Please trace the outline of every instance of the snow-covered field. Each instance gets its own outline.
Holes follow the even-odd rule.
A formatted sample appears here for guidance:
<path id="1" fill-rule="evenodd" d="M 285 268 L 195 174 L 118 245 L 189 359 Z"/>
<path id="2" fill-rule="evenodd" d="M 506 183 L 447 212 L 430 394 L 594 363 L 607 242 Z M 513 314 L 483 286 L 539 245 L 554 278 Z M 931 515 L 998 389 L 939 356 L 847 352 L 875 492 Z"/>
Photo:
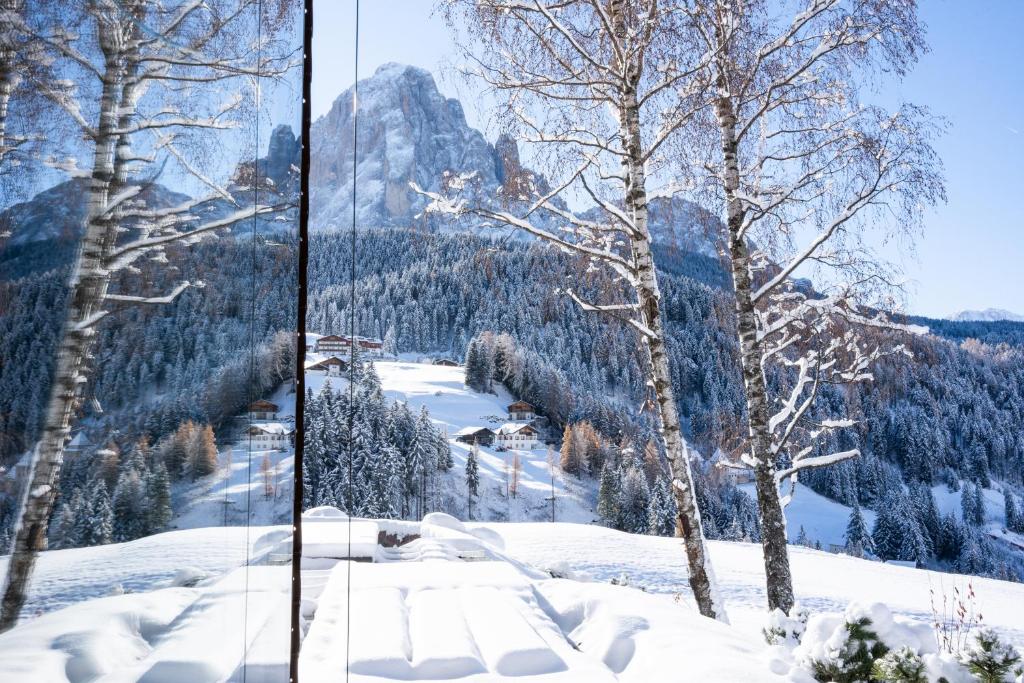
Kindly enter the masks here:
<path id="1" fill-rule="evenodd" d="M 646 681 L 676 680 L 682 670 L 691 680 L 785 680 L 786 675 L 762 640 L 764 593 L 760 548 L 754 544 L 710 542 L 710 550 L 732 626 L 700 618 L 690 603 L 683 552 L 677 539 L 630 535 L 596 526 L 566 523 L 461 523 L 441 514 L 422 522 L 353 522 L 356 553 L 370 553 L 375 530 L 418 534 L 421 538 L 396 548 L 375 548 L 373 563 L 345 561 L 347 518 L 322 516 L 305 526 L 321 531 L 302 567 L 303 613 L 309 621 L 302 652 L 305 681 L 341 681 L 348 658 L 353 680 L 401 680 Z M 81 681 L 106 680 L 211 681 L 238 678 L 243 655 L 251 667 L 246 680 L 273 680 L 287 662 L 287 567 L 261 566 L 270 553 L 288 548 L 288 528 L 270 527 L 246 529 L 180 530 L 125 544 L 43 553 L 33 596 L 34 609 L 80 603 L 25 622 L 0 638 L 0 680 Z M 886 604 L 896 615 L 930 623 L 930 599 L 971 583 L 986 623 L 1024 647 L 1024 585 L 923 571 L 794 547 L 791 551 L 798 600 L 813 612 L 842 611 L 851 601 Z M 105 598 L 118 583 L 133 593 Z M 168 567 L 197 567 L 175 579 Z M 351 658 L 345 648 L 347 623 L 351 631 Z M 203 573 L 214 575 L 188 588 Z"/>
<path id="2" fill-rule="evenodd" d="M 275 544 L 291 533 L 288 526 L 235 526 L 189 529 L 166 532 L 130 542 L 82 548 L 42 552 L 32 577 L 30 593 L 23 615 L 26 619 L 86 600 L 126 592 L 140 592 L 173 585 L 177 576 L 179 581 L 219 575 L 246 564 L 263 562 Z M 0 556 L 0 576 L 5 573 L 9 556 Z"/>
<path id="3" fill-rule="evenodd" d="M 545 528 L 591 528 L 579 525 L 481 525 L 468 530 L 448 516 L 431 514 L 416 529 L 421 538 L 397 549 L 379 549 L 375 564 L 342 562 L 305 571 L 310 588 L 307 599 L 316 606 L 300 655 L 300 681 L 314 683 L 340 680 L 347 668 L 353 681 L 422 680 L 593 682 L 678 680 L 681 670 L 689 680 L 779 680 L 765 664 L 762 645 L 725 625 L 707 620 L 671 599 L 607 583 L 557 578 L 502 551 L 501 530 L 508 526 L 531 528 L 543 537 Z M 575 542 L 565 552 L 571 556 L 583 545 Z"/>
<path id="4" fill-rule="evenodd" d="M 1024 584 L 910 568 L 799 547 L 789 546 L 797 600 L 812 611 L 842 611 L 849 602 L 883 602 L 895 613 L 930 623 L 932 590 L 939 608 L 943 595 L 949 595 L 955 585 L 962 590 L 972 584 L 984 622 L 1002 631 L 1019 646 L 1024 646 Z M 592 525 L 550 524 L 489 524 L 470 527 L 485 527 L 500 536 L 507 554 L 539 567 L 553 568 L 606 582 L 625 573 L 630 584 L 650 592 L 674 595 L 679 592 L 689 601 L 684 553 L 679 539 L 631 535 Z M 763 625 L 765 596 L 762 552 L 759 544 L 709 541 L 711 559 L 727 605 L 730 622 L 747 635 L 756 636 Z"/>

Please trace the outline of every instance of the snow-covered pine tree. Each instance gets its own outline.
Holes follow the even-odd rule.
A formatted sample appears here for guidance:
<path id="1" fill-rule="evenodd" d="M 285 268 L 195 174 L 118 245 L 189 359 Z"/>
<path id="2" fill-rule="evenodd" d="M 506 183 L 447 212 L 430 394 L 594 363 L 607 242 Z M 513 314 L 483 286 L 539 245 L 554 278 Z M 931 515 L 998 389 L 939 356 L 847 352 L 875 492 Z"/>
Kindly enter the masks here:
<path id="1" fill-rule="evenodd" d="M 123 542 L 133 540 L 141 537 L 148 531 L 146 527 L 146 493 L 139 472 L 133 468 L 123 470 L 114 491 L 112 502 L 112 539 L 116 542 Z"/>
<path id="2" fill-rule="evenodd" d="M 145 478 L 145 512 L 146 534 L 158 533 L 166 529 L 173 516 L 171 504 L 170 479 L 166 468 L 161 460 L 157 460 Z"/>
<path id="3" fill-rule="evenodd" d="M 1004 485 L 1004 504 L 1006 528 L 1011 531 L 1018 533 L 1024 532 L 1024 511 L 1020 510 L 1015 497 L 1009 485 Z"/>
<path id="4" fill-rule="evenodd" d="M 803 525 L 801 525 L 797 536 L 795 540 L 795 544 L 800 546 L 807 547 L 811 545 Z"/>
<path id="5" fill-rule="evenodd" d="M 651 491 L 648 519 L 648 529 L 650 534 L 661 536 L 675 536 L 677 516 L 674 499 L 669 482 L 663 475 L 659 475 L 656 479 Z"/>
<path id="6" fill-rule="evenodd" d="M 85 521 L 85 529 L 80 542 L 81 545 L 100 545 L 112 542 L 113 526 L 113 513 L 111 501 L 107 488 L 102 479 L 97 479 L 89 495 L 88 500 L 83 502 L 83 509 L 88 505 L 88 514 L 78 516 Z"/>
<path id="7" fill-rule="evenodd" d="M 849 518 L 844 538 L 847 552 L 856 557 L 863 557 L 866 553 L 871 554 L 875 553 L 873 540 L 861 510 L 859 503 L 855 499 Z"/>
<path id="8" fill-rule="evenodd" d="M 921 482 L 910 487 L 910 501 L 914 517 L 918 525 L 927 555 L 932 555 L 940 535 L 941 522 L 936 504 L 930 488 Z"/>
<path id="9" fill-rule="evenodd" d="M 602 468 L 598 493 L 597 512 L 601 521 L 606 525 L 613 528 L 619 528 L 620 522 L 620 511 L 619 507 L 620 487 L 616 469 L 608 458 Z"/>
<path id="10" fill-rule="evenodd" d="M 489 393 L 491 389 L 491 379 L 493 372 L 488 350 L 481 340 L 475 338 L 470 342 L 467 352 L 465 363 L 466 386 L 480 393 Z"/>
<path id="11" fill-rule="evenodd" d="M 435 431 L 435 440 L 437 456 L 437 471 L 442 472 L 449 472 L 455 464 L 453 459 L 446 429 L 440 429 Z"/>
<path id="12" fill-rule="evenodd" d="M 478 467 L 479 448 L 478 444 L 474 443 L 468 454 L 465 469 L 465 475 L 467 490 L 467 504 L 468 518 L 472 520 L 472 508 L 473 498 L 477 496 L 480 482 Z"/>
<path id="13" fill-rule="evenodd" d="M 426 406 L 422 406 L 415 423 L 413 437 L 406 460 L 406 484 L 409 494 L 416 496 L 416 506 L 415 517 L 420 518 L 424 513 L 425 480 L 428 466 L 436 464 L 435 449 L 434 430 Z"/>
<path id="14" fill-rule="evenodd" d="M 53 549 L 73 548 L 75 539 L 76 515 L 80 508 L 81 498 L 78 492 L 77 506 L 74 501 L 65 500 L 58 509 L 50 525 L 50 542 L 48 548 Z"/>
<path id="15" fill-rule="evenodd" d="M 976 526 L 982 526 L 984 519 L 984 515 L 983 500 L 980 493 L 980 487 L 973 483 L 969 482 L 964 482 L 961 492 L 961 504 L 962 518 L 965 524 Z"/>
<path id="16" fill-rule="evenodd" d="M 579 453 L 577 439 L 572 425 L 568 423 L 564 427 L 560 456 L 559 465 L 562 471 L 574 475 L 579 475 L 581 459 Z"/>
<path id="17" fill-rule="evenodd" d="M 389 326 L 384 336 L 382 346 L 382 351 L 386 354 L 394 356 L 398 356 L 399 350 L 396 334 L 393 326 Z"/>
<path id="18" fill-rule="evenodd" d="M 968 453 L 969 471 L 976 484 L 980 487 L 987 488 L 991 486 L 991 482 L 989 472 L 989 467 L 988 454 L 984 444 L 980 441 L 974 441 L 971 445 Z"/>
<path id="19" fill-rule="evenodd" d="M 619 499 L 619 517 L 622 530 L 630 533 L 643 534 L 648 533 L 649 515 L 650 490 L 646 478 L 641 469 L 630 467 L 622 470 L 622 481 Z"/>
<path id="20" fill-rule="evenodd" d="M 875 524 L 872 534 L 872 541 L 877 555 L 883 559 L 901 559 L 901 553 L 905 545 L 904 537 L 906 532 L 906 518 L 909 514 L 904 497 L 898 493 L 894 493 L 879 505 Z"/>

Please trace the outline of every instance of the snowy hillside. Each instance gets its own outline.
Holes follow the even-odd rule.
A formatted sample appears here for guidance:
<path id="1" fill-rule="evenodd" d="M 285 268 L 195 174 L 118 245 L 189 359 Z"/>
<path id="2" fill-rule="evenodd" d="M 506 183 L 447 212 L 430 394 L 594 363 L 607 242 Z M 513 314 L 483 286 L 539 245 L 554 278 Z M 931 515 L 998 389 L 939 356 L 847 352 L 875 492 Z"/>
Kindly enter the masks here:
<path id="1" fill-rule="evenodd" d="M 844 537 L 851 512 L 851 508 L 821 495 L 802 484 L 798 483 L 792 500 L 785 510 L 788 538 L 791 543 L 796 541 L 802 528 L 809 543 L 820 543 L 823 549 L 828 549 L 830 545 L 842 546 L 846 544 Z M 862 513 L 869 528 L 873 528 L 876 516 L 875 512 L 862 508 Z M 739 487 L 756 500 L 756 492 L 753 484 L 745 484 Z"/>
<path id="2" fill-rule="evenodd" d="M 294 448 L 262 450 L 252 444 L 244 435 L 238 441 L 220 446 L 217 472 L 194 481 L 183 481 L 173 488 L 173 508 L 175 513 L 170 528 L 184 529 L 205 527 L 286 524 L 291 522 L 294 486 Z M 294 398 L 290 382 L 282 386 L 268 399 L 280 408 L 277 419 L 294 428 Z"/>
<path id="3" fill-rule="evenodd" d="M 481 482 L 478 496 L 473 502 L 473 519 L 509 521 L 550 521 L 551 515 L 552 476 L 554 476 L 555 517 L 557 521 L 594 522 L 595 481 L 575 479 L 548 464 L 549 449 L 542 444 L 531 450 L 509 450 L 500 452 L 490 445 L 480 447 L 479 471 Z M 503 387 L 495 386 L 496 394 L 482 394 L 465 387 L 465 369 L 407 361 L 382 361 L 374 363 L 386 397 L 390 402 L 405 401 L 414 414 L 425 406 L 434 424 L 443 428 L 450 437 L 465 427 L 478 426 L 495 428 L 508 421 L 507 406 L 515 400 Z M 465 478 L 465 465 L 471 446 L 449 437 L 455 467 L 442 475 L 437 487 L 447 495 L 444 509 L 462 519 L 468 518 Z M 316 395 L 327 381 L 335 391 L 342 391 L 348 385 L 343 377 L 330 377 L 321 372 L 308 372 L 306 384 Z M 508 487 L 506 468 L 510 469 L 517 454 L 521 465 L 518 491 L 515 497 L 506 494 Z M 308 360 L 320 359 L 314 354 L 309 354 Z"/>

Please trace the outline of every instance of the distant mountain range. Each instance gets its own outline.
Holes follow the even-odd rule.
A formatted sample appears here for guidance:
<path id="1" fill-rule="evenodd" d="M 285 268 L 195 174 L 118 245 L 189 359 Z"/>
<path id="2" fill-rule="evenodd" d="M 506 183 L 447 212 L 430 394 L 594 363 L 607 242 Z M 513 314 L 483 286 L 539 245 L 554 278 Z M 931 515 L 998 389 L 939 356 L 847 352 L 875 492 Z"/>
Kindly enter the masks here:
<path id="1" fill-rule="evenodd" d="M 85 222 L 88 178 L 75 178 L 58 184 L 39 193 L 27 201 L 0 208 L 0 235 L 8 234 L 0 239 L 0 280 L 14 279 L 33 272 L 46 270 L 67 262 L 73 254 Z M 298 187 L 301 144 L 289 126 L 282 125 L 274 129 L 269 142 L 267 155 L 259 159 L 259 176 L 264 179 L 258 199 L 253 194 L 253 160 L 240 162 L 227 189 L 237 206 L 219 198 L 199 204 L 191 212 L 194 222 L 216 220 L 258 200 L 264 204 L 275 204 L 294 200 Z M 151 209 L 165 209 L 185 204 L 191 197 L 155 182 L 140 193 L 140 198 Z M 257 219 L 256 230 L 264 234 L 294 229 L 297 209 Z M 233 235 L 250 234 L 254 228 L 253 221 L 242 221 L 231 228 Z"/>
<path id="2" fill-rule="evenodd" d="M 948 316 L 948 319 L 954 321 L 977 321 L 988 322 L 1001 321 L 1024 322 L 1024 315 L 1011 312 L 1004 309 L 991 308 L 987 308 L 982 310 L 964 310 Z"/>

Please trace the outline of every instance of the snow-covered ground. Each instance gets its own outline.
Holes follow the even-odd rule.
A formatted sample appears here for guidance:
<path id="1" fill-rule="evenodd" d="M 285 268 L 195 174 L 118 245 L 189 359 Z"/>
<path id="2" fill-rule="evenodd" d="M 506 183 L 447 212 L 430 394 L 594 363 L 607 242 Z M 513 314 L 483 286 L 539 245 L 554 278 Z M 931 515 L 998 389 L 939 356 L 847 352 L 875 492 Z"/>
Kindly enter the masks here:
<path id="1" fill-rule="evenodd" d="M 795 546 L 789 547 L 797 600 L 812 611 L 842 611 L 850 601 L 885 603 L 894 612 L 927 622 L 931 621 L 931 591 L 938 603 L 956 587 L 973 586 L 985 622 L 1007 634 L 1018 646 L 1024 646 L 1024 585 L 983 578 L 915 569 Z M 689 598 L 684 557 L 680 539 L 631 535 L 592 525 L 552 524 L 470 524 L 471 528 L 486 527 L 501 538 L 507 554 L 537 566 L 569 571 L 606 582 L 625 573 L 630 584 L 654 593 L 673 595 L 681 591 L 688 602 Z M 761 545 L 757 544 L 720 541 L 709 541 L 711 559 L 726 602 L 731 623 L 752 637 L 760 632 L 766 603 Z"/>
<path id="2" fill-rule="evenodd" d="M 22 615 L 25 619 L 68 606 L 78 602 L 122 592 L 141 592 L 172 585 L 177 577 L 178 581 L 219 575 L 248 563 L 259 563 L 265 561 L 272 547 L 291 533 L 288 526 L 254 526 L 250 527 L 212 527 L 172 531 L 129 542 L 82 548 L 49 551 L 41 553 L 32 577 L 28 600 Z M 5 574 L 9 556 L 0 556 L 0 576 Z"/>
<path id="3" fill-rule="evenodd" d="M 342 681 L 347 658 L 354 681 L 405 680 L 638 681 L 687 680 L 785 680 L 788 675 L 763 642 L 764 590 L 759 545 L 711 541 L 710 550 L 732 626 L 700 618 L 691 605 L 681 544 L 677 539 L 631 535 L 592 525 L 564 523 L 477 523 L 464 525 L 444 515 L 432 515 L 422 522 L 353 521 L 355 554 L 373 553 L 374 563 L 346 561 L 348 519 L 322 512 L 303 526 L 317 530 L 302 568 L 303 612 L 308 621 L 302 652 L 303 681 Z M 262 565 L 288 547 L 288 527 L 179 530 L 126 544 L 48 552 L 41 556 L 31 610 L 80 603 L 25 622 L 0 638 L 0 680 L 81 681 L 216 681 L 237 679 L 244 656 L 249 682 L 280 675 L 287 660 L 287 568 Z M 931 599 L 971 583 L 985 623 L 1024 647 L 1024 585 L 917 570 L 794 547 L 790 548 L 798 600 L 813 612 L 842 612 L 850 602 L 882 602 L 900 617 L 931 622 Z M 420 537 L 398 548 L 371 547 L 377 530 Z M 134 593 L 108 596 L 118 583 Z M 197 567 L 174 578 L 171 567 Z"/>
<path id="4" fill-rule="evenodd" d="M 502 551 L 499 530 L 509 525 L 478 526 L 471 532 L 446 515 L 430 515 L 416 529 L 420 538 L 396 549 L 380 549 L 373 564 L 341 561 L 306 571 L 312 619 L 300 653 L 300 678 L 304 683 L 337 682 L 348 669 L 352 681 L 421 680 L 591 682 L 676 680 L 684 670 L 688 680 L 781 680 L 769 671 L 762 655 L 763 646 L 726 625 L 707 620 L 670 599 L 611 584 L 557 578 Z M 543 532 L 544 524 L 523 524 L 527 527 Z"/>
<path id="5" fill-rule="evenodd" d="M 551 521 L 552 473 L 554 477 L 555 521 L 592 523 L 597 516 L 592 507 L 596 497 L 596 482 L 582 480 L 561 473 L 557 466 L 558 453 L 554 451 L 555 467 L 550 467 L 548 447 L 540 445 L 536 449 L 500 452 L 490 447 L 481 447 L 479 466 L 480 485 L 479 496 L 473 500 L 473 519 L 509 521 Z M 423 405 L 427 408 L 435 425 L 442 426 L 451 436 L 464 427 L 475 426 L 494 428 L 508 422 L 507 406 L 515 400 L 502 386 L 495 385 L 495 394 L 482 394 L 465 387 L 465 368 L 443 366 L 407 361 L 376 361 L 374 365 L 386 396 L 391 401 L 406 401 L 415 415 Z M 463 519 L 467 518 L 466 509 L 465 463 L 471 447 L 452 438 L 450 442 L 455 466 L 445 477 L 439 488 L 453 495 L 450 512 Z M 348 384 L 344 378 L 327 376 L 321 372 L 309 372 L 306 376 L 306 384 L 316 394 L 327 381 L 335 391 L 342 391 Z M 515 498 L 507 495 L 506 465 L 510 468 L 515 454 L 519 455 L 521 467 L 518 492 Z M 322 359 L 315 354 L 306 354 L 309 361 Z"/>

